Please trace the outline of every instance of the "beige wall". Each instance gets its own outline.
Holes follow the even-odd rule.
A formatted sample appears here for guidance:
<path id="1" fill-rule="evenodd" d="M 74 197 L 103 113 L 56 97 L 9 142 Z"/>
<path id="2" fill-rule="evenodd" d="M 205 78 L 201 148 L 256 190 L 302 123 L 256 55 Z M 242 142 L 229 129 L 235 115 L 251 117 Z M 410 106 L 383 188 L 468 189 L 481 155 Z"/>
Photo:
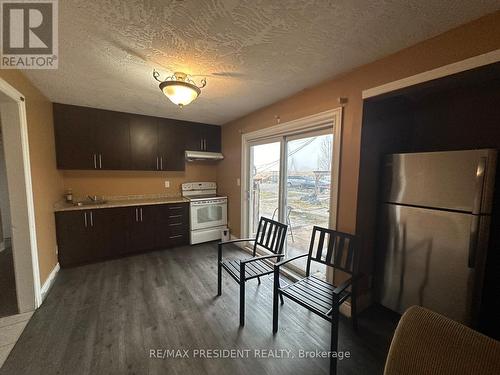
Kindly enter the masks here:
<path id="1" fill-rule="evenodd" d="M 211 162 L 198 162 L 194 163 L 186 163 L 186 170 L 183 172 L 157 172 L 123 171 L 63 171 L 64 189 L 71 188 L 75 197 L 79 197 L 89 195 L 99 195 L 112 196 L 146 194 L 157 194 L 180 195 L 180 185 L 184 182 L 216 181 L 216 165 Z M 170 188 L 165 188 L 165 182 L 167 179 L 170 183 Z"/>
<path id="2" fill-rule="evenodd" d="M 338 97 L 347 97 L 348 101 L 344 113 L 340 180 L 338 230 L 354 232 L 356 228 L 356 215 L 362 115 L 362 90 L 396 80 L 500 48 L 500 11 L 490 15 L 457 28 L 377 61 L 361 67 L 257 111 L 223 126 L 222 141 L 225 160 L 218 165 L 217 176 L 220 191 L 229 196 L 229 221 L 233 234 L 239 235 L 240 229 L 241 195 L 237 180 L 240 176 L 241 146 L 241 134 L 270 126 L 275 125 L 275 116 L 280 116 L 281 123 L 338 107 Z"/>
<path id="3" fill-rule="evenodd" d="M 29 145 L 34 202 L 40 274 L 40 279 L 42 286 L 57 262 L 55 228 L 53 205 L 61 197 L 63 184 L 61 174 L 56 170 L 53 126 L 52 105 L 41 93 L 38 89 L 33 86 L 24 75 L 15 70 L 0 70 L 0 77 L 6 81 L 25 96 L 27 116 Z"/>

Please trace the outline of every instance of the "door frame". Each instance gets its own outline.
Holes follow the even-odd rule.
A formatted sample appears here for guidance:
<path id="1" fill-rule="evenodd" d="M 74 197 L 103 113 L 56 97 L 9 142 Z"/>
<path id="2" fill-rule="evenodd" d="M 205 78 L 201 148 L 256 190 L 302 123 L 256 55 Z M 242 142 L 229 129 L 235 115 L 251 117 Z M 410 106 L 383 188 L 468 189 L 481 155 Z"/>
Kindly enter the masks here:
<path id="1" fill-rule="evenodd" d="M 342 120 L 343 108 L 339 107 L 334 109 L 329 110 L 259 130 L 242 134 L 241 161 L 241 193 L 242 205 L 240 221 L 241 237 L 246 238 L 249 236 L 248 229 L 249 197 L 250 199 L 249 182 L 248 163 L 250 159 L 250 145 L 267 139 L 271 140 L 281 136 L 297 134 L 323 129 L 327 126 L 332 126 L 332 131 L 334 136 L 332 156 L 332 181 L 337 181 L 331 189 L 330 204 L 330 229 L 336 229 L 337 225 L 340 173 L 342 134 Z M 281 154 L 282 158 L 285 151 L 282 146 Z M 282 175 L 279 179 L 283 179 Z"/>
<path id="2" fill-rule="evenodd" d="M 27 121 L 25 100 L 25 96 L 0 77 L 0 110 L 4 144 L 4 151 L 6 155 L 7 174 L 11 211 L 12 233 L 12 244 L 17 298 L 19 313 L 33 311 L 41 305 L 42 299 L 36 231 L 35 216 L 30 159 Z"/>

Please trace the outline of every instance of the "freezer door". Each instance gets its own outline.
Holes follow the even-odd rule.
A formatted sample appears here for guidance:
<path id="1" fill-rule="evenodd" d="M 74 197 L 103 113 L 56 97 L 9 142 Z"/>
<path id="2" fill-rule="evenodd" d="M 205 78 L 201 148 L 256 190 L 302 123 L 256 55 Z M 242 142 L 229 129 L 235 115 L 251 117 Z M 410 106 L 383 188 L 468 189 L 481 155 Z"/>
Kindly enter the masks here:
<path id="1" fill-rule="evenodd" d="M 384 159 L 383 182 L 382 190 L 384 202 L 388 202 L 425 207 L 429 207 L 470 212 L 491 213 L 491 205 L 496 165 L 496 151 L 488 149 L 479 150 L 421 153 L 395 154 L 389 155 Z"/>
<path id="2" fill-rule="evenodd" d="M 381 304 L 395 311 L 402 313 L 412 305 L 421 305 L 468 325 L 476 307 L 472 302 L 476 298 L 474 286 L 475 271 L 482 272 L 478 267 L 469 268 L 470 233 L 473 222 L 473 215 L 386 204 L 382 209 L 383 213 L 377 272 L 379 276 L 378 285 L 379 300 Z M 481 260 L 482 253 L 475 252 L 475 256 Z M 479 252 L 485 250 L 479 245 Z M 480 242 L 484 243 L 485 239 L 481 237 Z"/>

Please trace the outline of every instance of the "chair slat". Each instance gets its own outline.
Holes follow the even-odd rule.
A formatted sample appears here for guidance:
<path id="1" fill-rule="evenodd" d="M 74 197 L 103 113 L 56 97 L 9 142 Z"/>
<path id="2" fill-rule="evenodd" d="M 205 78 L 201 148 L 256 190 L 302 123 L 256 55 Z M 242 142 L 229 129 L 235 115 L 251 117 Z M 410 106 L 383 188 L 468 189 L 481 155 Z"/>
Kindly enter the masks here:
<path id="1" fill-rule="evenodd" d="M 329 238 L 327 254 L 325 260 L 325 261 L 327 264 L 331 264 L 332 257 L 334 250 L 335 244 L 337 237 L 334 235 L 332 235 L 330 234 Z"/>
<path id="2" fill-rule="evenodd" d="M 265 244 L 264 243 L 264 236 L 265 236 L 268 224 L 268 221 L 266 220 L 264 220 L 264 222 L 260 235 L 260 240 L 258 240 L 258 244 L 261 245 Z"/>
<path id="3" fill-rule="evenodd" d="M 326 233 L 322 231 L 320 233 L 320 237 L 318 243 L 316 255 L 316 260 L 321 260 L 322 253 L 324 245 L 325 235 Z"/>
<path id="4" fill-rule="evenodd" d="M 336 265 L 342 267 L 343 267 L 342 262 L 343 253 L 344 247 L 344 241 L 345 241 L 344 237 L 342 237 L 336 236 L 338 237 L 336 242 L 335 253 L 335 262 L 333 263 L 334 267 Z"/>

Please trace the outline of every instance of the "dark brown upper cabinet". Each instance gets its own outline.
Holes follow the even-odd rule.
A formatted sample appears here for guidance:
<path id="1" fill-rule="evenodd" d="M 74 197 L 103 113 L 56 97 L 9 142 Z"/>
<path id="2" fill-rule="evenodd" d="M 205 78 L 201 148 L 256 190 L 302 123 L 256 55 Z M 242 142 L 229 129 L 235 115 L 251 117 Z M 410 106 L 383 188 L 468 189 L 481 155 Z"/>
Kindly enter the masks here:
<path id="1" fill-rule="evenodd" d="M 150 170 L 154 171 L 159 170 L 160 165 L 158 153 L 158 122 L 156 118 L 146 116 L 132 115 L 130 121 L 130 133 L 131 155 L 131 169 L 136 170 Z"/>
<path id="2" fill-rule="evenodd" d="M 220 126 L 212 125 L 207 125 L 192 123 L 183 127 L 184 135 L 186 139 L 186 150 L 197 151 L 221 152 L 221 130 Z"/>
<path id="3" fill-rule="evenodd" d="M 54 108 L 54 120 L 56 143 L 57 165 L 59 169 L 134 170 L 165 171 L 181 171 L 185 169 L 185 150 L 221 152 L 221 130 L 219 126 L 139 115 L 55 103 Z"/>
<path id="4" fill-rule="evenodd" d="M 159 119 L 158 124 L 158 151 L 160 163 L 160 170 L 173 171 L 181 171 L 185 170 L 185 158 L 184 153 L 185 149 L 185 139 L 186 135 L 178 130 L 179 126 L 175 120 L 165 119 Z"/>
<path id="5" fill-rule="evenodd" d="M 98 110 L 95 110 L 93 124 L 95 137 L 94 142 L 96 147 L 97 159 L 97 169 L 112 170 L 126 170 L 130 168 L 130 138 L 129 121 L 130 117 L 126 114 L 122 113 Z"/>
<path id="6" fill-rule="evenodd" d="M 54 114 L 55 138 L 57 162 L 58 169 L 96 169 L 97 163 L 95 150 L 93 128 L 89 125 L 91 122 L 91 111 L 87 108 L 66 105 L 54 104 L 53 109 Z"/>
<path id="7" fill-rule="evenodd" d="M 125 114 L 89 108 L 57 104 L 53 106 L 56 144 L 57 165 L 58 169 L 95 169 L 124 170 L 129 169 L 130 161 L 130 142 L 129 119 Z"/>

